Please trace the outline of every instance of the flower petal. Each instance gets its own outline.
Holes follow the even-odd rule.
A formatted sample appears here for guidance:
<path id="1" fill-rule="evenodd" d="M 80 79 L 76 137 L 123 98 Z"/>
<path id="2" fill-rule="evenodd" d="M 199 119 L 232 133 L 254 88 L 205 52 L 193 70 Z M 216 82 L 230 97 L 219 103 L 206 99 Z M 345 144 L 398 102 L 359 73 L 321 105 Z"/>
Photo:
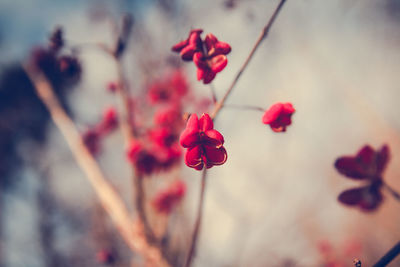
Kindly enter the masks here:
<path id="1" fill-rule="evenodd" d="M 184 40 L 176 44 L 172 47 L 172 51 L 177 52 L 179 52 L 188 44 L 188 40 Z"/>
<path id="2" fill-rule="evenodd" d="M 211 71 L 211 69 L 206 69 L 204 72 L 203 82 L 204 84 L 208 84 L 215 78 L 216 74 L 215 72 Z"/>
<path id="3" fill-rule="evenodd" d="M 342 203 L 346 205 L 353 206 L 358 204 L 362 199 L 362 193 L 364 189 L 365 191 L 365 187 L 360 187 L 362 188 L 354 188 L 347 190 L 343 192 L 338 196 L 338 200 Z"/>
<path id="4" fill-rule="evenodd" d="M 218 56 L 214 56 L 210 61 L 211 61 L 211 68 L 212 72 L 217 73 L 223 70 L 226 66 L 228 62 L 227 57 L 224 55 L 216 55 Z"/>
<path id="5" fill-rule="evenodd" d="M 203 53 L 199 52 L 195 52 L 197 53 L 194 53 L 193 57 L 193 61 L 198 68 L 203 69 L 207 69 L 208 67 L 204 57 Z"/>
<path id="6" fill-rule="evenodd" d="M 213 127 L 213 122 L 209 115 L 207 113 L 203 113 L 199 120 L 199 127 L 200 131 L 205 132 L 209 130 L 212 130 L 214 126 Z"/>
<path id="7" fill-rule="evenodd" d="M 375 155 L 375 151 L 374 150 L 371 146 L 367 145 L 365 145 L 357 154 L 357 160 L 362 164 L 366 166 L 370 166 L 370 165 L 374 164 Z"/>
<path id="8" fill-rule="evenodd" d="M 213 47 L 214 49 L 215 44 L 219 41 L 218 40 L 213 34 L 210 33 L 206 35 L 205 39 L 205 43 L 207 51 L 210 51 Z"/>
<path id="9" fill-rule="evenodd" d="M 219 42 L 215 44 L 215 48 L 216 54 L 222 54 L 226 55 L 231 52 L 231 47 L 228 43 L 222 42 L 219 41 Z"/>
<path id="10" fill-rule="evenodd" d="M 211 164 L 214 165 L 221 165 L 225 163 L 227 159 L 227 153 L 224 147 L 223 146 L 219 148 L 214 147 L 210 146 L 204 146 L 204 150 L 206 155 L 207 165 Z"/>
<path id="11" fill-rule="evenodd" d="M 217 148 L 221 147 L 224 143 L 224 138 L 221 133 L 216 130 L 212 129 L 205 132 L 204 142 L 209 146 L 214 146 Z"/>
<path id="12" fill-rule="evenodd" d="M 186 61 L 190 61 L 192 60 L 194 55 L 197 50 L 197 48 L 195 44 L 189 44 L 181 50 L 180 54 L 182 59 Z"/>
<path id="13" fill-rule="evenodd" d="M 180 143 L 183 147 L 187 148 L 189 147 L 193 147 L 199 139 L 199 122 L 198 118 L 196 114 L 192 114 L 188 120 L 186 128 L 182 133 L 180 137 Z"/>
<path id="14" fill-rule="evenodd" d="M 276 120 L 279 116 L 283 109 L 283 104 L 281 103 L 277 103 L 273 105 L 263 114 L 262 121 L 264 124 L 269 124 Z"/>
<path id="15" fill-rule="evenodd" d="M 195 147 L 187 149 L 186 153 L 185 154 L 185 163 L 188 167 L 195 168 L 202 167 L 203 163 L 200 146 L 195 146 Z"/>
<path id="16" fill-rule="evenodd" d="M 355 179 L 366 179 L 370 173 L 364 169 L 359 163 L 355 157 L 347 156 L 346 156 L 338 158 L 335 162 L 335 167 L 338 171 L 340 173 L 350 178 Z"/>

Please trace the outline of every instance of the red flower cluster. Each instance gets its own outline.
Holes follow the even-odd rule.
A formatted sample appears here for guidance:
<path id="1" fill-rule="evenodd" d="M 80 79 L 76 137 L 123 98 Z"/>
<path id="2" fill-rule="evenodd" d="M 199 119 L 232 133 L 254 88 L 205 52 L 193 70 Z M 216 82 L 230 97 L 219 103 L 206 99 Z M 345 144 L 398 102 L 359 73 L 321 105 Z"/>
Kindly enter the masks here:
<path id="1" fill-rule="evenodd" d="M 203 42 L 201 38 L 201 33 L 204 31 L 200 29 L 196 29 L 189 32 L 189 37 L 185 40 L 180 42 L 172 47 L 172 50 L 180 53 L 181 58 L 186 61 L 193 61 L 197 67 L 197 76 L 198 80 L 203 80 L 203 84 L 208 84 L 215 78 L 216 74 L 224 69 L 227 64 L 227 59 L 226 55 L 230 53 L 231 49 L 230 45 L 227 43 L 219 41 L 213 34 L 207 34 Z"/>
<path id="2" fill-rule="evenodd" d="M 150 128 L 143 130 L 147 125 L 144 124 L 145 120 L 142 118 L 137 118 L 138 123 L 143 122 L 142 129 L 136 139 L 129 147 L 127 153 L 128 160 L 133 164 L 138 172 L 144 175 L 149 175 L 157 171 L 165 171 L 179 162 L 181 158 L 182 150 L 178 142 L 179 134 L 184 126 L 182 116 L 182 105 L 184 104 L 183 97 L 187 94 L 189 87 L 183 72 L 179 69 L 171 73 L 163 79 L 154 82 L 147 92 L 147 96 L 152 104 L 152 107 L 156 107 L 153 119 L 154 124 Z M 135 112 L 136 115 L 141 112 Z"/>
<path id="3" fill-rule="evenodd" d="M 112 106 L 104 111 L 101 121 L 96 125 L 83 133 L 82 138 L 83 141 L 86 146 L 93 155 L 97 155 L 100 151 L 100 144 L 101 138 L 105 137 L 116 129 L 118 125 L 118 116 L 116 111 Z"/>
<path id="4" fill-rule="evenodd" d="M 389 151 L 389 147 L 386 145 L 382 146 L 380 150 L 376 151 L 368 145 L 366 145 L 354 156 L 344 156 L 337 159 L 335 163 L 335 166 L 339 173 L 340 173 L 351 179 L 367 181 L 365 186 L 350 189 L 343 192 L 339 195 L 338 200 L 345 205 L 353 206 L 357 206 L 364 211 L 372 211 L 376 209 L 382 201 L 383 197 L 381 191 L 383 184 L 382 174 L 390 158 Z"/>
<path id="5" fill-rule="evenodd" d="M 208 114 L 203 114 L 199 120 L 196 114 L 192 114 L 188 120 L 186 128 L 182 133 L 180 137 L 180 144 L 187 149 L 185 156 L 185 161 L 186 165 L 197 170 L 202 170 L 204 166 L 210 168 L 215 165 L 221 165 L 225 163 L 227 159 L 227 152 L 223 146 L 224 142 L 224 139 L 221 133 L 213 129 L 213 122 Z"/>
<path id="6" fill-rule="evenodd" d="M 152 202 L 153 206 L 156 211 L 160 213 L 169 214 L 176 205 L 180 203 L 180 202 L 184 196 L 186 191 L 186 186 L 184 182 L 180 180 L 177 180 L 168 187 L 168 188 L 158 192 Z"/>
<path id="7" fill-rule="evenodd" d="M 292 114 L 296 111 L 291 103 L 277 103 L 273 105 L 263 114 L 262 121 L 265 124 L 269 124 L 271 128 L 274 132 L 284 132 L 286 131 L 286 127 L 290 125 L 291 123 L 291 118 Z"/>

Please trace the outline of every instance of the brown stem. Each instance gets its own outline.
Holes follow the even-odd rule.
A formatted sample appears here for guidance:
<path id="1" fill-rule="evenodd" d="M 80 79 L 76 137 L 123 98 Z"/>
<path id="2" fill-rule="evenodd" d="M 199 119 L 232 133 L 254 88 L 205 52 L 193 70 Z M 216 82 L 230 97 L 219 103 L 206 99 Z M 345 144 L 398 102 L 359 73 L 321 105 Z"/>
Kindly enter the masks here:
<path id="1" fill-rule="evenodd" d="M 42 72 L 36 71 L 29 66 L 25 66 L 25 71 L 35 87 L 36 93 L 48 110 L 53 121 L 61 132 L 74 156 L 77 163 L 84 172 L 99 198 L 101 204 L 109 215 L 124 241 L 125 241 L 132 251 L 137 251 L 149 261 L 156 265 L 169 266 L 162 257 L 158 249 L 148 243 L 140 227 L 136 224 L 132 225 L 132 221 L 125 204 L 121 198 L 106 179 L 97 162 L 84 144 L 82 139 L 74 123 L 62 107 L 54 92 L 52 87 L 47 79 Z"/>
<path id="2" fill-rule="evenodd" d="M 244 63 L 237 74 L 232 83 L 221 100 L 217 103 L 211 115 L 211 119 L 215 119 L 220 110 L 224 105 L 224 103 L 229 95 L 236 84 L 249 63 L 260 44 L 268 35 L 269 31 L 281 9 L 286 1 L 287 0 L 281 0 L 271 17 L 261 32 L 259 37 L 256 42 L 249 55 L 246 59 Z"/>
<path id="3" fill-rule="evenodd" d="M 196 247 L 198 236 L 199 231 L 202 218 L 203 210 L 204 199 L 206 183 L 206 172 L 207 174 L 206 168 L 204 168 L 202 173 L 201 184 L 200 197 L 198 206 L 196 219 L 193 232 L 192 234 L 190 246 L 187 258 L 186 257 L 185 267 L 189 267 L 191 265 L 196 249 Z"/>
<path id="4" fill-rule="evenodd" d="M 397 201 L 400 201 L 400 193 L 399 193 L 386 183 L 383 184 L 384 186 L 391 194 Z"/>
<path id="5" fill-rule="evenodd" d="M 248 105 L 238 105 L 231 104 L 227 105 L 223 105 L 224 108 L 232 108 L 237 109 L 250 110 L 254 110 L 258 111 L 265 112 L 265 109 L 261 107 L 254 106 Z"/>
<path id="6" fill-rule="evenodd" d="M 120 110 L 122 117 L 120 123 L 120 127 L 124 137 L 126 147 L 128 147 L 133 140 L 135 140 L 136 136 L 132 106 L 130 88 L 127 80 L 124 74 L 122 63 L 122 56 L 127 47 L 127 45 L 132 28 L 132 16 L 126 15 L 123 19 L 122 30 L 117 38 L 115 48 L 113 53 L 110 53 L 114 60 L 116 65 L 118 76 L 118 94 L 122 103 L 122 108 Z M 154 244 L 158 243 L 147 217 L 145 207 L 145 192 L 143 184 L 143 177 L 138 172 L 134 166 L 132 166 L 132 173 L 133 185 L 135 193 L 135 206 L 139 219 L 143 225 L 144 231 L 148 242 Z"/>
<path id="7" fill-rule="evenodd" d="M 383 267 L 388 265 L 396 256 L 400 254 L 400 242 L 398 242 L 395 246 L 390 249 L 386 254 L 373 265 L 373 267 Z"/>

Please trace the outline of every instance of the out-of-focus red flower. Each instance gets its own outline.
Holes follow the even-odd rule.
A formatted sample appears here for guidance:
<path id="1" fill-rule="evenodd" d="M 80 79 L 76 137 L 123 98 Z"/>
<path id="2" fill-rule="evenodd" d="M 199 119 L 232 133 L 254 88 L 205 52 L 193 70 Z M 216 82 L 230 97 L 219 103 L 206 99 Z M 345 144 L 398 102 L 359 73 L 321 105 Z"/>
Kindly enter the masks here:
<path id="1" fill-rule="evenodd" d="M 168 187 L 168 188 L 158 192 L 152 202 L 153 206 L 157 212 L 167 214 L 169 214 L 177 204 L 179 204 L 183 197 L 184 197 L 186 190 L 186 186 L 184 182 L 180 180 L 177 180 Z"/>
<path id="2" fill-rule="evenodd" d="M 385 168 L 390 157 L 389 152 L 389 148 L 386 144 L 380 148 L 380 150 L 376 151 L 368 145 L 366 145 L 354 156 L 345 156 L 338 158 L 335 162 L 335 166 L 339 173 L 340 173 L 351 179 L 368 181 L 366 185 L 359 187 L 350 189 L 343 192 L 338 196 L 338 200 L 342 203 L 349 206 L 355 206 L 359 208 L 363 211 L 374 211 L 383 202 L 383 196 L 381 192 L 383 181 L 382 175 Z"/>
<path id="3" fill-rule="evenodd" d="M 223 70 L 226 66 L 228 61 L 226 55 L 231 52 L 231 47 L 227 43 L 219 41 L 213 34 L 208 34 L 205 39 L 204 44 L 205 42 L 206 52 L 201 51 L 197 52 L 193 55 L 193 60 L 197 67 L 197 80 L 203 80 L 203 83 L 206 84 L 210 83 L 215 77 L 217 73 Z"/>
<path id="4" fill-rule="evenodd" d="M 170 128 L 164 127 L 160 127 L 162 128 L 157 128 L 150 131 L 150 139 L 157 145 L 163 147 L 169 147 L 175 142 L 178 140 L 178 136 L 174 133 L 172 132 Z"/>
<path id="5" fill-rule="evenodd" d="M 148 96 L 150 103 L 155 104 L 163 102 L 179 103 L 183 96 L 185 96 L 189 89 L 188 84 L 182 71 L 177 69 L 174 73 L 169 73 L 165 78 L 155 81 L 149 87 L 148 92 Z"/>
<path id="6" fill-rule="evenodd" d="M 117 82 L 109 82 L 107 85 L 107 91 L 111 93 L 115 93 L 118 89 L 119 86 Z"/>
<path id="7" fill-rule="evenodd" d="M 221 165 L 225 163 L 227 159 L 227 153 L 224 147 L 223 148 L 224 140 L 223 135 L 213 128 L 213 122 L 208 114 L 203 114 L 199 120 L 196 114 L 192 114 L 188 120 L 186 128 L 182 133 L 180 137 L 180 143 L 184 148 L 188 148 L 185 154 L 185 161 L 186 165 L 197 170 L 202 170 L 205 164 L 207 169 L 215 165 Z"/>
<path id="8" fill-rule="evenodd" d="M 127 156 L 128 160 L 132 163 L 140 174 L 150 175 L 151 174 L 159 168 L 159 164 L 155 155 L 150 151 L 144 147 L 141 143 L 137 141 L 133 141 L 130 145 L 127 152 Z"/>
<path id="9" fill-rule="evenodd" d="M 363 180 L 364 179 L 373 179 L 380 178 L 386 166 L 390 156 L 389 153 L 389 147 L 386 145 L 382 146 L 380 150 L 376 151 L 368 145 L 366 145 L 354 156 L 345 156 L 338 158 L 335 162 L 335 167 L 338 171 L 340 173 L 351 179 Z"/>
<path id="10" fill-rule="evenodd" d="M 187 94 L 189 86 L 185 74 L 184 76 L 184 72 L 180 69 L 174 71 L 171 77 L 171 82 L 170 80 L 171 85 L 174 89 L 174 90 L 179 96 L 183 96 Z"/>
<path id="11" fill-rule="evenodd" d="M 181 109 L 179 105 L 171 105 L 169 106 L 156 111 L 154 115 L 154 123 L 159 126 L 167 126 L 171 128 L 173 128 L 176 126 L 182 125 L 183 120 L 182 118 Z"/>
<path id="12" fill-rule="evenodd" d="M 103 116 L 101 122 L 100 122 L 98 127 L 101 134 L 107 134 L 111 132 L 117 128 L 118 124 L 118 116 L 116 111 L 115 108 L 111 107 L 109 108 L 108 108 L 103 112 Z"/>
<path id="13" fill-rule="evenodd" d="M 95 129 L 89 129 L 83 133 L 82 136 L 82 140 L 85 145 L 89 151 L 92 155 L 98 155 L 98 154 L 100 151 L 100 136 L 99 132 Z"/>
<path id="14" fill-rule="evenodd" d="M 174 143 L 174 144 L 168 147 L 154 146 L 152 152 L 153 150 L 156 157 L 160 168 L 164 170 L 166 170 L 172 166 L 180 162 L 182 153 L 182 150 L 178 143 Z"/>
<path id="15" fill-rule="evenodd" d="M 284 132 L 286 131 L 286 127 L 290 125 L 291 123 L 291 117 L 295 111 L 292 104 L 290 103 L 277 103 L 273 105 L 263 114 L 262 121 L 265 124 L 269 124 L 271 128 L 274 132 Z"/>
<path id="16" fill-rule="evenodd" d="M 177 52 L 179 52 L 182 59 L 186 61 L 191 61 L 193 58 L 194 53 L 198 51 L 201 51 L 202 47 L 202 41 L 200 36 L 203 31 L 202 29 L 193 29 L 195 30 L 191 30 L 187 39 L 180 42 L 176 44 L 172 47 L 172 51 Z"/>

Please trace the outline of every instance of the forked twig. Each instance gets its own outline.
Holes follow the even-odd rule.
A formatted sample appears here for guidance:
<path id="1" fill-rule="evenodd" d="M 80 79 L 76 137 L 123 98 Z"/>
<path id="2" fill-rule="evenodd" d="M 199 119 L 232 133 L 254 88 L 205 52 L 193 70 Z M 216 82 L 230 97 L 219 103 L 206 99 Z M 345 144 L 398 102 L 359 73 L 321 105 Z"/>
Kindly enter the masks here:
<path id="1" fill-rule="evenodd" d="M 216 105 L 213 111 L 210 116 L 211 116 L 211 118 L 215 119 L 220 110 L 223 106 L 227 98 L 230 94 L 232 90 L 235 86 L 242 74 L 246 68 L 260 44 L 268 35 L 269 31 L 273 24 L 281 9 L 286 1 L 287 0 L 281 0 L 268 22 L 263 29 L 260 34 L 260 35 L 252 49 L 249 55 L 246 59 L 244 63 L 235 77 L 233 81 L 223 97 Z"/>

